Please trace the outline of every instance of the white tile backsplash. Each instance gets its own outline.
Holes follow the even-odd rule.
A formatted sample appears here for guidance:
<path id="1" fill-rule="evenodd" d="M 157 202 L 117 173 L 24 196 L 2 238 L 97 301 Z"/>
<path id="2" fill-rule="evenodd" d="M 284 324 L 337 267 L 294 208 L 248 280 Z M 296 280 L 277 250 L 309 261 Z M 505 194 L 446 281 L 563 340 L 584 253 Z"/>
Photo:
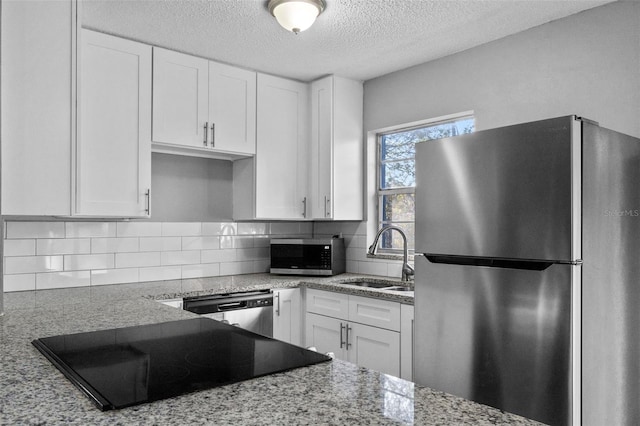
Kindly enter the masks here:
<path id="1" fill-rule="evenodd" d="M 202 223 L 202 235 L 205 236 L 230 235 L 237 235 L 237 224 L 232 222 L 210 222 L 208 223 Z"/>
<path id="2" fill-rule="evenodd" d="M 3 283 L 4 289 L 5 292 L 22 291 L 31 290 L 35 290 L 35 278 L 36 274 L 18 274 L 14 275 L 5 275 Z"/>
<path id="3" fill-rule="evenodd" d="M 65 237 L 68 238 L 93 237 L 116 237 L 116 222 L 66 222 L 66 230 Z"/>
<path id="4" fill-rule="evenodd" d="M 161 267 L 139 268 L 139 282 L 165 280 L 180 279 L 182 274 L 181 271 L 181 266 L 161 266 Z"/>
<path id="5" fill-rule="evenodd" d="M 16 239 L 14 240 L 4 240 L 4 256 L 31 256 L 35 255 L 36 251 L 36 239 Z"/>
<path id="6" fill-rule="evenodd" d="M 141 239 L 133 237 L 129 237 L 125 238 L 91 238 L 91 253 L 110 253 L 133 252 L 139 251 L 140 241 Z"/>
<path id="7" fill-rule="evenodd" d="M 68 271 L 70 272 L 36 273 L 36 289 L 40 290 L 43 289 L 49 289 L 69 287 L 75 287 L 90 286 L 90 271 Z"/>
<path id="8" fill-rule="evenodd" d="M 184 223 L 162 223 L 162 236 L 198 236 L 202 235 L 202 224 L 198 222 L 186 222 Z"/>
<path id="9" fill-rule="evenodd" d="M 154 251 L 172 251 L 181 250 L 182 244 L 182 238 L 178 236 L 172 237 L 141 237 L 139 240 L 140 252 Z"/>
<path id="10" fill-rule="evenodd" d="M 162 223 L 156 222 L 117 222 L 117 237 L 147 237 L 162 236 Z"/>
<path id="11" fill-rule="evenodd" d="M 161 265 L 178 265 L 197 264 L 201 263 L 200 256 L 201 251 L 197 250 L 192 251 L 179 251 L 161 252 Z"/>
<path id="12" fill-rule="evenodd" d="M 6 257 L 4 270 L 5 274 L 10 274 L 33 273 L 43 272 L 62 271 L 64 265 L 63 256 L 29 256 L 21 257 Z"/>
<path id="13" fill-rule="evenodd" d="M 27 238 L 65 238 L 65 222 L 7 222 L 6 225 L 6 239 Z"/>
<path id="14" fill-rule="evenodd" d="M 138 268 L 126 268 L 124 269 L 115 269 L 93 270 L 91 272 L 91 285 L 101 285 L 125 283 L 138 282 L 139 278 L 139 273 Z"/>
<path id="15" fill-rule="evenodd" d="M 115 267 L 114 258 L 115 255 L 111 253 L 105 254 L 95 254 L 73 255 L 64 255 L 64 271 L 74 271 L 98 269 L 107 269 Z"/>
<path id="16" fill-rule="evenodd" d="M 216 263 L 207 264 L 185 265 L 182 266 L 182 279 L 205 277 L 212 276 L 220 276 L 220 264 Z"/>
<path id="17" fill-rule="evenodd" d="M 160 252 L 142 252 L 138 253 L 115 253 L 115 267 L 118 268 L 143 267 L 161 266 L 161 257 Z"/>
<path id="18" fill-rule="evenodd" d="M 254 271 L 254 262 L 250 261 L 240 262 L 220 263 L 220 276 L 229 275 L 235 275 L 253 273 Z"/>
<path id="19" fill-rule="evenodd" d="M 270 234 L 270 224 L 266 223 L 250 222 L 241 222 L 237 224 L 237 231 L 238 235 L 261 235 Z"/>
<path id="20" fill-rule="evenodd" d="M 182 250 L 191 250 L 214 249 L 220 249 L 220 237 L 216 236 L 199 236 L 197 237 L 182 237 Z M 221 238 L 227 238 L 226 236 Z"/>
<path id="21" fill-rule="evenodd" d="M 219 250 L 201 250 L 201 263 L 213 263 L 228 262 L 232 262 L 236 261 L 236 249 L 223 249 Z"/>
<path id="22" fill-rule="evenodd" d="M 4 291 L 13 291 L 113 284 L 264 272 L 269 272 L 269 242 L 272 237 L 312 237 L 314 224 L 307 222 L 188 222 L 102 221 L 7 221 L 4 245 Z"/>
<path id="23" fill-rule="evenodd" d="M 88 238 L 68 238 L 64 239 L 40 239 L 36 240 L 36 255 L 76 254 L 87 254 L 91 252 L 91 240 Z"/>

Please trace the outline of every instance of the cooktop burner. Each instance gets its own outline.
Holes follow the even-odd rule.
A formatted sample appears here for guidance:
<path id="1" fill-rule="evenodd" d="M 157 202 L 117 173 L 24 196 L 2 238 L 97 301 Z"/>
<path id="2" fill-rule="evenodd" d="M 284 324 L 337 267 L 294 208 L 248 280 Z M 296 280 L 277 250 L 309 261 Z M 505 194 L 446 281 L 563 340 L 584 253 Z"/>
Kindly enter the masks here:
<path id="1" fill-rule="evenodd" d="M 42 338 L 32 341 L 33 345 L 49 359 L 65 376 L 81 390 L 102 410 L 116 409 L 237 382 L 329 360 L 328 356 L 260 335 L 204 317 L 163 323 Z"/>

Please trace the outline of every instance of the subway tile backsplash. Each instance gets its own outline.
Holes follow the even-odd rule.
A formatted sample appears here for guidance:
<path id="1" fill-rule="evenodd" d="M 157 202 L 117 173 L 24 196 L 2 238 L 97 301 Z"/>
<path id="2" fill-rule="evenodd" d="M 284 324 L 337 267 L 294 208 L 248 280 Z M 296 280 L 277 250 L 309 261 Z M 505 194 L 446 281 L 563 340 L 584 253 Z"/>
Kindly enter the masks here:
<path id="1" fill-rule="evenodd" d="M 269 270 L 269 241 L 271 237 L 312 237 L 313 225 L 307 222 L 266 223 L 262 222 L 239 223 L 229 222 L 108 222 L 7 221 L 4 245 L 4 292 L 16 291 L 113 284 L 264 272 Z"/>
<path id="2" fill-rule="evenodd" d="M 5 292 L 67 287 L 88 286 L 268 272 L 270 264 L 269 242 L 271 238 L 296 238 L 325 237 L 341 233 L 345 239 L 348 272 L 400 278 L 402 262 L 386 259 L 371 259 L 366 256 L 367 238 L 365 222 L 113 222 L 7 221 L 4 243 L 4 288 Z"/>

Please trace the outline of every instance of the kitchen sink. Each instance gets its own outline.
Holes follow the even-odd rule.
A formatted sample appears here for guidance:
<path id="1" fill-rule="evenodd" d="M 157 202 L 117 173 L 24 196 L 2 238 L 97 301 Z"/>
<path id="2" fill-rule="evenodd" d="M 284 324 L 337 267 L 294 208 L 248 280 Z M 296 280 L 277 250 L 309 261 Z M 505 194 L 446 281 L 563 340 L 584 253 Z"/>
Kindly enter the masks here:
<path id="1" fill-rule="evenodd" d="M 383 290 L 400 291 L 414 291 L 414 289 L 410 287 L 400 286 L 395 286 L 393 287 L 388 287 L 382 288 Z"/>
<path id="2" fill-rule="evenodd" d="M 357 280 L 356 280 L 352 281 L 342 281 L 338 283 L 343 284 L 352 285 L 360 287 L 373 288 L 382 290 L 401 291 L 413 291 L 413 288 L 406 286 L 400 286 L 397 282 L 393 281 L 384 282 L 384 281 Z"/>
<path id="3" fill-rule="evenodd" d="M 344 284 L 353 285 L 361 287 L 378 288 L 385 288 L 393 286 L 395 284 L 382 282 L 366 281 L 362 280 L 364 281 L 350 281 L 340 282 L 340 284 Z"/>

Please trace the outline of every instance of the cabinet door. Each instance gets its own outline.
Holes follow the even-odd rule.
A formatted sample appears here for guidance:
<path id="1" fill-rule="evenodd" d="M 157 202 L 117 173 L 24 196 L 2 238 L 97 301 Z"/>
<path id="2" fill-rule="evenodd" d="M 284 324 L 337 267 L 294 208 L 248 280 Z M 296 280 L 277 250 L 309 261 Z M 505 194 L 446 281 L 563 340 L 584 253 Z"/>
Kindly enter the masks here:
<path id="1" fill-rule="evenodd" d="M 205 137 L 209 130 L 208 117 L 208 60 L 172 51 L 153 47 L 153 141 L 157 142 L 202 148 L 208 144 Z"/>
<path id="2" fill-rule="evenodd" d="M 301 345 L 301 300 L 299 287 L 292 289 L 273 290 L 274 299 L 273 320 L 273 338 L 297 345 Z"/>
<path id="3" fill-rule="evenodd" d="M 1 109 L 2 173 L 2 215 L 53 215 L 68 216 L 71 212 L 71 157 L 72 141 L 75 137 L 75 68 L 76 52 L 75 43 L 77 23 L 76 18 L 76 0 L 58 1 L 2 1 L 0 48 L 2 68 L 1 89 Z"/>
<path id="4" fill-rule="evenodd" d="M 256 126 L 256 73 L 254 72 L 210 61 L 209 66 L 209 144 L 212 149 L 248 154 L 255 154 Z"/>
<path id="5" fill-rule="evenodd" d="M 401 319 L 400 364 L 400 377 L 407 380 L 413 381 L 413 345 L 414 323 L 414 306 L 402 304 L 401 307 Z"/>
<path id="6" fill-rule="evenodd" d="M 347 360 L 346 345 L 346 330 L 347 322 L 337 319 L 311 313 L 306 314 L 305 347 L 315 347 L 318 352 L 322 353 L 333 352 L 337 359 Z"/>
<path id="7" fill-rule="evenodd" d="M 330 76 L 313 82 L 311 86 L 311 160 L 310 164 L 311 176 L 311 193 L 313 218 L 318 219 L 349 220 L 362 220 L 364 191 L 363 181 L 364 176 L 363 101 L 363 90 L 362 83 L 336 76 Z"/>
<path id="8" fill-rule="evenodd" d="M 347 332 L 347 352 L 349 361 L 361 366 L 398 377 L 400 374 L 400 333 L 356 323 L 349 322 Z"/>
<path id="9" fill-rule="evenodd" d="M 306 294 L 306 311 L 342 319 L 348 320 L 349 316 L 349 296 L 346 294 L 334 292 L 311 289 L 307 289 Z"/>
<path id="10" fill-rule="evenodd" d="M 332 217 L 332 187 L 333 175 L 332 171 L 333 145 L 333 77 L 329 76 L 320 80 L 314 81 L 311 85 L 311 156 L 311 162 L 310 166 L 311 174 L 311 206 L 313 217 L 317 219 L 327 219 Z"/>
<path id="11" fill-rule="evenodd" d="M 305 205 L 307 198 L 308 167 L 307 150 L 308 136 L 308 86 L 303 83 L 262 74 L 258 74 L 257 103 L 257 139 L 255 173 L 255 181 L 256 217 L 268 219 L 301 219 L 305 217 Z"/>
<path id="12" fill-rule="evenodd" d="M 115 216 L 129 217 L 148 216 L 148 192 L 150 188 L 151 138 L 151 46 L 87 30 L 83 30 L 81 36 L 80 104 L 78 119 L 80 126 L 76 151 L 76 213 L 80 215 Z"/>

